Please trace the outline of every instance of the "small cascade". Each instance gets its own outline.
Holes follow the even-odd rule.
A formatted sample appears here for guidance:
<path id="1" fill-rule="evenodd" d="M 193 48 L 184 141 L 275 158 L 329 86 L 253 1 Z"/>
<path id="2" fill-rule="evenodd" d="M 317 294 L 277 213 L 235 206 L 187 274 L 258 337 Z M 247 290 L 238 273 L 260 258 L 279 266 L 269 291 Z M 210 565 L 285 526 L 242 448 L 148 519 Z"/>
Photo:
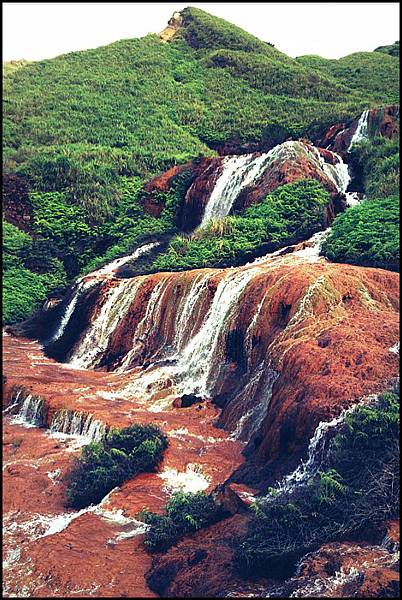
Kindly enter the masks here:
<path id="1" fill-rule="evenodd" d="M 347 152 L 350 152 L 353 146 L 358 143 L 367 139 L 368 137 L 368 123 L 370 111 L 366 109 L 361 115 L 358 122 L 357 128 L 351 139 Z"/>
<path id="2" fill-rule="evenodd" d="M 48 343 L 53 343 L 62 337 L 69 322 L 74 312 L 80 297 L 93 286 L 97 285 L 100 281 L 113 278 L 118 268 L 130 261 L 134 261 L 160 244 L 158 242 L 154 242 L 143 245 L 136 249 L 134 253 L 114 260 L 101 268 L 86 275 L 77 280 L 72 295 L 58 326 L 57 330 L 49 340 Z M 73 364 L 78 367 L 87 368 L 93 366 L 92 361 L 92 355 L 83 357 L 81 362 L 81 356 L 74 357 L 77 359 Z M 101 348 L 100 352 L 105 349 Z"/>
<path id="3" fill-rule="evenodd" d="M 179 307 L 177 313 L 177 319 L 175 325 L 175 336 L 173 345 L 176 351 L 180 351 L 184 348 L 189 335 L 192 333 L 193 329 L 189 332 L 189 325 L 194 327 L 194 316 L 200 300 L 207 289 L 207 285 L 209 280 L 209 273 L 202 273 L 194 279 L 188 294 L 184 296 L 183 301 Z"/>
<path id="4" fill-rule="evenodd" d="M 243 189 L 257 180 L 265 169 L 272 156 L 272 151 L 258 156 L 251 154 L 225 157 L 223 164 L 223 172 L 217 180 L 206 207 L 200 227 L 205 226 L 209 221 L 227 216 L 230 212 L 231 208 Z"/>
<path id="5" fill-rule="evenodd" d="M 201 297 L 211 274 L 205 274 L 205 282 L 201 275 L 195 284 L 189 288 L 188 296 L 178 317 L 175 332 L 175 348 L 169 347 L 164 359 L 169 358 L 169 363 L 161 366 L 154 364 L 142 372 L 140 377 L 135 377 L 125 388 L 125 394 L 148 395 L 152 391 L 158 391 L 174 385 L 175 395 L 193 394 L 203 397 L 210 397 L 219 371 L 219 366 L 225 362 L 223 355 L 224 345 L 222 341 L 237 307 L 242 293 L 251 279 L 260 272 L 259 266 L 239 271 L 230 270 L 219 283 L 210 306 L 197 332 L 192 336 L 182 334 L 178 327 L 184 326 L 184 319 L 193 324 L 198 316 L 198 304 L 197 299 Z M 159 310 L 160 300 L 164 293 L 166 282 L 163 280 L 156 285 L 150 297 L 154 299 L 148 303 L 147 312 L 154 315 Z M 129 369 L 135 349 L 127 354 L 118 371 L 122 372 Z M 147 409 L 158 413 L 172 402 L 168 399 L 163 399 L 154 406 Z M 159 315 L 152 317 L 152 324 L 159 323 Z M 144 335 L 150 331 L 150 324 L 144 331 Z M 138 340 L 138 327 L 134 338 Z"/>
<path id="6" fill-rule="evenodd" d="M 97 283 L 96 280 L 89 280 L 82 278 L 76 281 L 76 285 L 70 300 L 61 319 L 58 327 L 56 331 L 50 339 L 48 343 L 52 343 L 56 341 L 61 338 L 73 314 L 78 301 L 85 291 L 92 287 Z"/>
<path id="7" fill-rule="evenodd" d="M 302 460 L 299 466 L 282 480 L 276 484 L 275 489 L 282 493 L 289 492 L 294 488 L 305 483 L 312 477 L 317 474 L 326 457 L 330 440 L 337 432 L 343 424 L 346 416 L 354 411 L 363 403 L 371 402 L 378 398 L 375 394 L 362 398 L 362 400 L 349 408 L 343 410 L 340 414 L 329 421 L 324 421 L 319 423 L 309 444 L 307 458 L 306 462 Z"/>
<path id="8" fill-rule="evenodd" d="M 248 442 L 258 431 L 267 413 L 272 396 L 273 387 L 275 382 L 279 375 L 269 364 L 267 368 L 263 362 L 240 393 L 236 397 L 235 403 L 239 405 L 244 411 L 244 407 L 252 401 L 252 406 L 239 420 L 234 431 L 230 434 L 230 439 Z"/>
<path id="9" fill-rule="evenodd" d="M 106 428 L 105 424 L 98 420 L 94 419 L 94 415 L 65 409 L 61 409 L 54 414 L 50 428 L 51 433 L 59 433 L 71 436 L 81 436 L 90 442 L 99 442 L 106 434 Z"/>
<path id="10" fill-rule="evenodd" d="M 158 242 L 154 242 L 145 244 L 137 248 L 132 254 L 121 257 L 116 259 L 105 265 L 99 269 L 88 274 L 92 277 L 100 277 L 104 278 L 111 277 L 115 276 L 117 270 L 122 266 L 128 262 L 132 262 L 136 261 L 139 257 L 151 251 L 152 249 L 161 244 Z"/>
<path id="11" fill-rule="evenodd" d="M 42 427 L 45 423 L 45 404 L 43 399 L 33 395 L 25 390 L 20 389 L 17 393 L 14 402 L 12 402 L 6 410 L 5 413 L 11 413 L 14 415 L 11 420 L 12 423 L 22 425 L 26 427 Z M 18 412 L 14 411 L 18 406 Z"/>
<path id="12" fill-rule="evenodd" d="M 83 339 L 82 339 L 74 350 L 70 358 L 70 363 L 73 367 L 82 368 L 86 368 L 95 367 L 102 357 L 103 352 L 106 350 L 110 337 L 117 325 L 126 314 L 143 280 L 137 278 L 132 280 L 122 280 L 115 286 L 110 288 L 106 295 L 101 309 L 98 315 L 88 328 Z"/>
<path id="13" fill-rule="evenodd" d="M 155 327 L 158 327 L 160 320 L 160 312 L 162 307 L 163 299 L 170 279 L 169 275 L 161 279 L 154 288 L 148 301 L 144 316 L 137 326 L 135 330 L 132 342 L 132 348 L 126 355 L 117 371 L 118 372 L 125 372 L 130 368 L 131 362 L 143 345 L 144 340 L 151 334 Z"/>
<path id="14" fill-rule="evenodd" d="M 178 389 L 181 394 L 195 394 L 209 397 L 214 383 L 214 366 L 221 362 L 220 349 L 223 345 L 219 343 L 224 334 L 237 305 L 240 297 L 250 280 L 261 270 L 257 267 L 238 271 L 230 271 L 221 281 L 218 286 L 208 313 L 200 329 L 183 350 L 177 365 L 178 373 Z"/>

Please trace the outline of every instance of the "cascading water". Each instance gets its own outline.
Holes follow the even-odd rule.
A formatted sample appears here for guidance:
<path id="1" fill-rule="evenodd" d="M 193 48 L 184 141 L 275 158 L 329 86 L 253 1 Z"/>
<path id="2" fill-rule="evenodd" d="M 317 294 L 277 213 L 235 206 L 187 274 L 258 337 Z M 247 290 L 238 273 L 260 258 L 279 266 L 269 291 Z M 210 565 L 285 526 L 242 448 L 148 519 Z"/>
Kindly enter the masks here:
<path id="1" fill-rule="evenodd" d="M 351 139 L 347 152 L 350 152 L 353 146 L 358 143 L 367 139 L 368 137 L 368 123 L 370 111 L 366 110 L 360 116 L 356 130 Z"/>
<path id="2" fill-rule="evenodd" d="M 270 160 L 272 155 L 272 151 L 256 157 L 255 154 L 249 154 L 236 156 L 226 157 L 223 162 L 223 171 L 217 181 L 206 206 L 200 227 L 204 226 L 211 220 L 227 216 L 240 193 L 245 187 L 255 182 L 260 176 Z"/>
<path id="3" fill-rule="evenodd" d="M 118 258 L 99 269 L 90 273 L 90 277 L 110 277 L 114 276 L 118 268 L 119 268 L 128 262 L 134 261 L 143 255 L 149 252 L 154 248 L 161 244 L 158 242 L 154 242 L 145 244 L 136 249 L 132 254 L 128 255 Z"/>
<path id="4" fill-rule="evenodd" d="M 379 397 L 375 395 L 371 395 L 362 398 L 360 402 L 348 408 L 343 410 L 340 414 L 329 421 L 324 421 L 319 423 L 309 443 L 307 461 L 301 461 L 299 466 L 291 473 L 276 484 L 275 489 L 281 493 L 289 492 L 294 488 L 306 482 L 315 475 L 316 475 L 326 457 L 330 433 L 335 434 L 343 424 L 346 416 L 355 411 L 361 404 L 374 401 Z"/>
<path id="5" fill-rule="evenodd" d="M 182 394 L 194 393 L 209 397 L 214 381 L 214 366 L 220 358 L 219 354 L 220 340 L 245 288 L 251 279 L 261 270 L 257 267 L 235 272 L 229 272 L 218 285 L 212 304 L 201 328 L 183 350 L 177 365 L 179 377 L 178 388 Z"/>
<path id="6" fill-rule="evenodd" d="M 156 327 L 159 322 L 159 313 L 162 306 L 163 297 L 164 297 L 170 277 L 168 276 L 159 281 L 153 290 L 147 304 L 146 310 L 143 319 L 140 321 L 135 330 L 132 342 L 132 348 L 126 355 L 122 361 L 120 366 L 117 372 L 124 372 L 130 368 L 131 362 L 141 347 L 146 336 L 150 334 L 154 327 Z"/>
<path id="7" fill-rule="evenodd" d="M 171 347 L 169 356 L 176 359 L 160 367 L 156 365 L 141 373 L 140 378 L 134 378 L 125 388 L 125 394 L 149 394 L 151 389 L 163 389 L 167 380 L 174 382 L 176 394 L 194 394 L 206 397 L 210 397 L 219 370 L 218 365 L 224 362 L 222 355 L 223 345 L 222 340 L 232 316 L 239 303 L 239 299 L 245 288 L 251 279 L 260 272 L 259 266 L 239 271 L 229 271 L 218 284 L 210 307 L 196 334 L 190 338 L 185 346 L 181 348 L 179 353 L 173 354 Z M 195 321 L 198 304 L 197 300 L 203 292 L 204 288 L 208 281 L 208 274 L 205 281 L 201 277 L 196 285 L 190 287 L 188 296 L 194 296 L 185 303 L 187 317 L 189 321 Z M 158 292 L 151 296 L 147 310 L 150 314 L 154 312 L 154 306 L 158 306 L 161 296 L 164 292 L 164 286 L 159 284 L 153 290 Z M 184 339 L 176 329 L 175 339 L 182 345 Z M 148 410 L 159 411 L 164 406 L 163 402 Z M 123 370 L 125 364 L 129 368 L 128 354 L 122 364 Z M 181 321 L 180 316 L 176 322 L 176 327 Z"/>
<path id="8" fill-rule="evenodd" d="M 50 429 L 52 433 L 60 433 L 72 436 L 81 436 L 90 442 L 98 442 L 106 435 L 106 428 L 105 424 L 98 420 L 94 419 L 93 415 L 69 410 L 65 409 L 61 409 L 55 413 L 51 423 Z"/>
<path id="9" fill-rule="evenodd" d="M 56 331 L 50 339 L 49 343 L 55 342 L 62 337 L 67 326 L 73 314 L 78 301 L 85 291 L 92 287 L 97 283 L 96 280 L 89 280 L 82 278 L 76 282 L 76 285 L 70 300 L 61 319 L 58 327 Z"/>
<path id="10" fill-rule="evenodd" d="M 175 326 L 174 348 L 179 352 L 184 348 L 188 335 L 192 333 L 192 330 L 188 333 L 189 323 L 191 327 L 194 323 L 194 315 L 199 302 L 207 288 L 209 277 L 208 273 L 202 273 L 194 279 L 189 292 L 184 298 L 182 303 L 177 312 L 178 317 Z"/>
<path id="11" fill-rule="evenodd" d="M 44 413 L 44 409 L 45 407 L 43 399 L 26 392 L 23 390 L 18 390 L 15 400 L 8 408 L 8 412 L 10 412 L 19 406 L 18 412 L 14 414 L 11 420 L 12 424 L 19 424 L 28 427 L 39 427 L 43 425 L 45 420 Z"/>
<path id="12" fill-rule="evenodd" d="M 88 274 L 80 278 L 76 281 L 75 288 L 56 331 L 50 339 L 48 343 L 52 343 L 61 338 L 74 312 L 78 302 L 83 293 L 92 287 L 98 284 L 100 280 L 113 278 L 118 268 L 130 261 L 134 261 L 160 244 L 158 242 L 154 242 L 142 245 L 131 254 L 114 260 L 103 267 Z M 81 365 L 77 356 L 77 367 L 86 367 L 93 366 L 90 362 L 90 357 Z"/>
<path id="13" fill-rule="evenodd" d="M 238 440 L 242 440 L 248 442 L 259 429 L 267 413 L 272 396 L 273 386 L 279 374 L 272 369 L 271 365 L 266 366 L 262 363 L 240 393 L 236 395 L 235 404 L 240 406 L 242 410 L 252 401 L 252 406 L 246 413 L 241 416 L 230 436 L 231 439 Z"/>
<path id="14" fill-rule="evenodd" d="M 350 172 L 349 166 L 345 163 L 340 155 L 333 153 L 337 161 L 336 164 L 327 163 L 324 158 L 314 146 L 313 150 L 314 156 L 319 160 L 323 172 L 333 183 L 338 191 L 345 195 L 347 206 L 353 206 L 359 203 L 359 196 L 357 192 L 346 192 L 352 178 Z"/>
<path id="15" fill-rule="evenodd" d="M 118 324 L 127 312 L 142 282 L 141 278 L 132 280 L 123 280 L 109 290 L 105 297 L 104 303 L 98 315 L 89 327 L 83 339 L 74 350 L 70 359 L 70 364 L 75 367 L 80 368 L 86 368 L 93 367 L 97 365 L 107 347 L 110 336 Z"/>

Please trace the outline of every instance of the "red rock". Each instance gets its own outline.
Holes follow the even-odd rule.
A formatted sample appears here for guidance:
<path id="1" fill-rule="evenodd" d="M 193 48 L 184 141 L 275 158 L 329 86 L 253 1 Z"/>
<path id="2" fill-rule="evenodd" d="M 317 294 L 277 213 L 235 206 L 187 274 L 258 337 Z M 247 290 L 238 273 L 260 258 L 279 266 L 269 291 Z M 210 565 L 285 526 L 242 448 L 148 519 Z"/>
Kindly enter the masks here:
<path id="1" fill-rule="evenodd" d="M 133 357 L 132 370 L 121 374 L 99 370 L 73 369 L 44 356 L 39 343 L 10 336 L 4 338 L 5 405 L 9 404 L 20 387 L 45 400 L 45 425 L 49 426 L 54 413 L 61 408 L 89 413 L 108 426 L 122 427 L 134 423 L 154 422 L 170 435 L 170 444 L 161 467 L 183 471 L 194 463 L 209 477 L 208 491 L 225 482 L 241 466 L 243 443 L 229 439 L 243 417 L 261 401 L 255 389 L 243 388 L 261 365 L 278 373 L 269 407 L 264 409 L 258 454 L 261 464 L 285 461 L 305 449 L 319 421 L 332 417 L 364 395 L 382 391 L 398 372 L 398 357 L 389 350 L 398 338 L 398 274 L 382 270 L 334 264 L 321 260 L 311 263 L 291 253 L 271 258 L 268 262 L 234 269 L 209 269 L 142 276 L 134 280 L 106 280 L 97 287 L 91 322 L 100 310 L 111 288 L 122 282 L 129 287 L 138 284 L 138 290 L 119 325 L 111 331 L 103 355 L 104 367 L 113 368 L 119 363 L 115 353 L 132 350 L 134 333 L 145 314 L 153 291 L 159 286 L 157 307 L 146 327 L 139 356 Z M 9 463 L 4 471 L 6 519 L 6 551 L 20 545 L 22 556 L 5 570 L 10 594 L 26 590 L 31 595 L 77 595 L 79 589 L 98 595 L 149 595 L 143 579 L 150 563 L 137 538 L 109 546 L 108 541 L 116 532 L 116 528 L 91 512 L 80 516 L 61 532 L 34 540 L 22 525 L 36 514 L 59 515 L 64 512 L 65 479 L 75 452 L 67 452 L 63 443 L 50 437 L 45 429 L 28 429 L 9 424 L 5 433 L 5 453 Z M 223 332 L 237 330 L 237 342 L 247 354 L 247 373 L 237 363 L 242 351 L 227 359 L 224 336 L 210 364 L 214 381 L 213 396 L 225 391 L 229 399 L 222 411 L 209 400 L 185 410 L 171 406 L 176 394 L 174 376 L 169 373 L 144 392 L 121 393 L 124 386 L 142 377 L 141 362 L 164 358 L 164 349 L 174 345 L 176 316 L 182 301 L 202 275 L 208 279 L 193 309 L 194 320 L 188 319 L 181 325 L 185 340 L 191 339 L 201 326 L 221 281 L 239 271 L 245 276 L 250 268 L 250 280 L 230 314 Z M 206 532 L 207 556 L 182 574 L 169 594 L 180 588 L 186 594 L 192 580 L 204 594 L 217 589 L 227 575 L 233 552 L 233 531 L 225 528 L 225 521 Z M 155 472 L 130 480 L 111 496 L 109 507 L 132 517 L 146 505 L 159 512 L 167 497 L 163 481 Z M 62 472 L 60 483 L 53 483 L 48 474 L 57 466 Z M 186 541 L 195 553 L 203 535 Z M 166 405 L 162 412 L 149 412 L 149 406 L 158 402 Z M 252 335 L 250 344 L 244 345 L 249 327 Z M 206 568 L 211 568 L 211 577 L 205 578 Z M 225 541 L 216 545 L 219 535 Z M 225 430 L 213 427 L 218 422 Z M 109 569 L 113 576 L 106 581 Z"/>
<path id="2" fill-rule="evenodd" d="M 369 110 L 368 125 L 368 134 L 371 139 L 378 135 L 391 139 L 399 135 L 399 105 L 393 105 L 382 108 L 377 108 Z M 348 123 L 340 123 L 332 126 L 326 131 L 321 139 L 317 142 L 319 146 L 344 155 L 348 149 L 353 136 L 358 126 L 359 117 Z"/>

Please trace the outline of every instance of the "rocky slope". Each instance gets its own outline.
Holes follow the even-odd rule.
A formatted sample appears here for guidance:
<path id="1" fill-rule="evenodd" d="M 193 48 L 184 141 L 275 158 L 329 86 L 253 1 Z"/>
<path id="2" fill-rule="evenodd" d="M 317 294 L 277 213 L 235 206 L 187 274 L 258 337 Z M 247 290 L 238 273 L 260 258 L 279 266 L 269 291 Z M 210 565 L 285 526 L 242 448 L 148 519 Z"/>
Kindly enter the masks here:
<path id="1" fill-rule="evenodd" d="M 160 274 L 123 281 L 104 271 L 87 277 L 86 284 L 96 283 L 89 307 L 85 293 L 78 297 L 71 311 L 67 305 L 58 340 L 61 344 L 68 329 L 68 320 L 85 309 L 89 325 L 73 343 L 65 349 L 70 364 L 63 365 L 45 357 L 37 343 L 6 336 L 4 340 L 7 413 L 15 423 L 6 426 L 5 507 L 8 593 L 75 596 L 82 592 L 100 595 L 122 595 L 124 590 L 149 595 L 143 578 L 151 563 L 141 546 L 141 530 L 131 520 L 144 505 L 159 510 L 171 485 L 183 480 L 197 489 L 210 489 L 228 479 L 242 464 L 240 452 L 250 441 L 261 464 L 271 464 L 280 457 L 282 464 L 304 450 L 319 421 L 329 419 L 364 394 L 379 391 L 397 374 L 397 356 L 390 350 L 398 338 L 397 299 L 397 275 L 386 271 L 329 264 L 316 256 L 312 247 L 301 248 L 285 255 L 278 253 L 243 268 Z M 103 434 L 104 426 L 119 426 L 152 420 L 168 433 L 170 444 L 161 473 L 141 476 L 117 489 L 101 507 L 80 514 L 67 513 L 63 507 L 64 477 L 74 455 L 74 443 Z M 99 567 L 100 555 L 104 566 L 109 559 L 115 571 L 109 588 Z M 199 401 L 190 408 L 179 408 L 182 395 L 195 394 Z M 134 541 L 123 537 L 127 527 L 135 537 Z M 22 428 L 25 423 L 41 426 L 39 430 Z"/>

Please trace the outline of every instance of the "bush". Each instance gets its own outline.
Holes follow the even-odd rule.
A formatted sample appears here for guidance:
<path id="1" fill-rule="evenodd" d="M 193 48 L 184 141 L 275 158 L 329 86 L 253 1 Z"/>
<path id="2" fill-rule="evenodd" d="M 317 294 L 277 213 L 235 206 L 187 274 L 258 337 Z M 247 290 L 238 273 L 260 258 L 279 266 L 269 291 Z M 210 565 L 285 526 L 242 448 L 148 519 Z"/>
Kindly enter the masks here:
<path id="1" fill-rule="evenodd" d="M 75 508 L 82 508 L 91 504 L 96 504 L 109 492 L 115 487 L 122 484 L 126 480 L 144 471 L 152 471 L 159 463 L 167 446 L 167 438 L 156 425 L 134 425 L 120 430 L 111 429 L 103 441 L 89 444 L 83 448 L 80 458 L 75 461 L 73 468 L 69 475 L 69 485 L 67 491 L 67 506 Z"/>
<path id="2" fill-rule="evenodd" d="M 211 266 L 227 266 L 248 261 L 262 246 L 266 252 L 275 250 L 281 246 L 305 239 L 324 227 L 325 217 L 325 210 L 329 202 L 329 195 L 319 182 L 313 180 L 301 180 L 294 183 L 281 186 L 266 197 L 263 201 L 248 208 L 242 216 L 231 216 L 209 223 L 203 228 L 186 237 L 180 236 L 173 238 L 165 254 L 159 256 L 152 265 L 152 271 L 178 270 Z"/>
<path id="3" fill-rule="evenodd" d="M 3 222 L 3 268 L 4 272 L 3 279 L 3 323 L 10 324 L 25 319 L 44 302 L 48 294 L 64 288 L 66 281 L 66 276 L 63 266 L 60 261 L 52 258 L 48 266 L 48 273 L 38 273 L 28 269 L 35 254 L 36 242 L 29 235 L 8 222 Z"/>
<path id="4" fill-rule="evenodd" d="M 249 526 L 248 535 L 241 544 L 236 557 L 237 564 L 245 576 L 287 577 L 293 573 L 298 559 L 307 552 L 315 550 L 323 543 L 341 540 L 348 536 L 365 534 L 384 520 L 397 518 L 399 507 L 399 394 L 385 393 L 375 402 L 359 407 L 347 415 L 338 433 L 330 442 L 327 456 L 321 470 L 307 481 L 284 493 L 274 490 L 267 496 L 257 500 L 253 507 L 254 513 Z"/>
<path id="5" fill-rule="evenodd" d="M 166 515 L 158 515 L 146 509 L 140 513 L 140 519 L 151 526 L 145 536 L 144 544 L 147 550 L 151 552 L 160 551 L 166 551 L 169 547 L 178 542 L 181 538 L 217 521 L 221 518 L 221 511 L 216 505 L 212 497 L 208 496 L 201 492 L 195 493 L 176 492 L 169 500 L 165 508 Z"/>
<path id="6" fill-rule="evenodd" d="M 399 270 L 399 199 L 396 195 L 388 198 L 368 200 L 358 205 L 351 207 L 345 212 L 337 216 L 333 222 L 331 231 L 322 244 L 321 253 L 330 260 L 337 262 L 345 262 L 360 265 L 384 268 L 395 270 Z"/>
<path id="7" fill-rule="evenodd" d="M 393 195 L 399 195 L 399 141 L 397 137 L 391 140 L 383 137 L 379 136 L 372 140 L 361 142 L 353 147 L 351 153 L 350 160 L 353 170 L 361 175 L 363 188 L 368 198 L 383 198 Z"/>

